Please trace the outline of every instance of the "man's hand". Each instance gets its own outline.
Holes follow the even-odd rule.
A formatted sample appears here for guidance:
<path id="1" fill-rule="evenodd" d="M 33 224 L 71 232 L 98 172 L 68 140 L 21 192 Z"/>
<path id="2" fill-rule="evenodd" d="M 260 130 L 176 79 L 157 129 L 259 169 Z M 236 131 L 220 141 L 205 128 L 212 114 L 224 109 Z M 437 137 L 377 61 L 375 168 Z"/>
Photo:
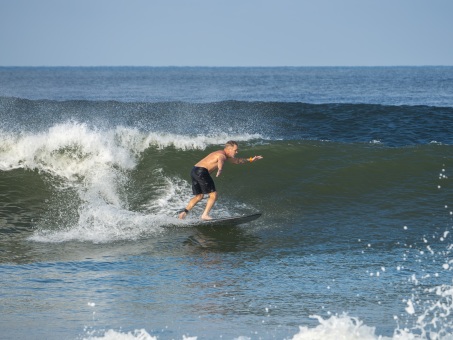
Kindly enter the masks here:
<path id="1" fill-rule="evenodd" d="M 263 157 L 261 156 L 255 156 L 249 160 L 251 161 L 249 162 L 254 162 L 252 161 L 263 159 Z"/>

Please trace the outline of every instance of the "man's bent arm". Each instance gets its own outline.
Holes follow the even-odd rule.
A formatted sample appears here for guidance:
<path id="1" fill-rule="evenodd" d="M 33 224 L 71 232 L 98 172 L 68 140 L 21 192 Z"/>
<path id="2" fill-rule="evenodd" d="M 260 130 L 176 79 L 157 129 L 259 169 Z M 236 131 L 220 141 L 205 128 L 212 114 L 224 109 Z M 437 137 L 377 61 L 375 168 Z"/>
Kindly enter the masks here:
<path id="1" fill-rule="evenodd" d="M 218 161 L 217 167 L 218 169 L 216 176 L 217 177 L 219 177 L 222 172 L 224 163 L 226 158 L 225 156 L 219 156 Z"/>

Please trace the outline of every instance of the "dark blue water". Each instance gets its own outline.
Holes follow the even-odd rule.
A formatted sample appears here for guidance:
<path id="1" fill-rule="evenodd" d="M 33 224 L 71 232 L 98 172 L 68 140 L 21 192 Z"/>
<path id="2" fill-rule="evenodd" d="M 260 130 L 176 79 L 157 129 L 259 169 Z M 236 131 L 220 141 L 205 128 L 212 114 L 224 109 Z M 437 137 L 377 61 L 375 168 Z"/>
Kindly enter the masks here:
<path id="1" fill-rule="evenodd" d="M 33 99 L 109 101 L 114 100 L 125 102 L 166 102 L 171 101 L 194 102 L 216 102 L 228 100 L 247 101 L 322 103 L 341 103 L 356 104 L 360 103 L 390 105 L 423 105 L 445 107 L 453 107 L 453 67 L 311 67 L 243 68 L 163 67 L 136 67 L 48 68 L 20 68 L 0 67 L 0 96 L 6 96 Z"/>
<path id="2" fill-rule="evenodd" d="M 0 314 L 0 328 L 5 339 L 26 338 L 70 339 L 91 338 L 166 338 L 317 339 L 412 338 L 448 339 L 452 331 L 452 193 L 451 188 L 453 112 L 453 67 L 383 67 L 379 68 L 0 68 Z M 217 150 L 229 139 L 238 140 L 241 158 L 261 154 L 265 159 L 252 164 L 227 165 L 222 176 L 214 180 L 220 196 L 212 213 L 216 218 L 261 211 L 264 215 L 257 221 L 238 227 L 218 229 L 188 227 L 176 219 L 176 213 L 191 197 L 189 172 L 193 164 L 209 152 Z M 192 220 L 200 217 L 205 200 L 189 215 Z"/>

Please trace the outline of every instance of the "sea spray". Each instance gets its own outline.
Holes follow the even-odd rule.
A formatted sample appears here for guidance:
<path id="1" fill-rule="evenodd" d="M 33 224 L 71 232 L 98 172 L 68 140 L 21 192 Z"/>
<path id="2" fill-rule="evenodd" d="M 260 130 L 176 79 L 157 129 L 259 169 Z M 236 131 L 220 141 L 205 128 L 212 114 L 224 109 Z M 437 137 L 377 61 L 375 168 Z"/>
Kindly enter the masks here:
<path id="1" fill-rule="evenodd" d="M 423 339 L 453 339 L 453 284 L 451 262 L 453 241 L 450 236 L 451 224 L 451 214 L 447 211 L 447 219 L 438 216 L 438 223 L 445 220 L 445 226 L 443 231 L 424 236 L 419 246 L 410 247 L 408 254 L 415 259 L 410 263 L 420 263 L 420 268 L 407 280 L 413 287 L 411 297 L 407 299 L 407 305 L 405 309 L 407 313 L 406 317 L 402 316 L 400 320 L 405 325 L 397 328 L 395 334 L 404 338 L 414 335 Z M 438 180 L 444 185 L 449 186 L 448 178 L 444 164 Z M 448 203 L 444 206 L 448 210 Z M 432 264 L 434 264 L 434 272 Z"/>

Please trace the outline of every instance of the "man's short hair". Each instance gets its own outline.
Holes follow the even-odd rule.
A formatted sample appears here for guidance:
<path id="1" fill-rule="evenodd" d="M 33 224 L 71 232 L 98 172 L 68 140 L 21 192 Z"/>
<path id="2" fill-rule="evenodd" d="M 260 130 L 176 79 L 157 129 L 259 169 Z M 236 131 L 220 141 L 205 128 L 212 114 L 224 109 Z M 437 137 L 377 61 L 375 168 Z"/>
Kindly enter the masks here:
<path id="1" fill-rule="evenodd" d="M 225 147 L 231 147 L 238 146 L 238 143 L 235 141 L 231 140 L 227 142 L 226 141 Z"/>

